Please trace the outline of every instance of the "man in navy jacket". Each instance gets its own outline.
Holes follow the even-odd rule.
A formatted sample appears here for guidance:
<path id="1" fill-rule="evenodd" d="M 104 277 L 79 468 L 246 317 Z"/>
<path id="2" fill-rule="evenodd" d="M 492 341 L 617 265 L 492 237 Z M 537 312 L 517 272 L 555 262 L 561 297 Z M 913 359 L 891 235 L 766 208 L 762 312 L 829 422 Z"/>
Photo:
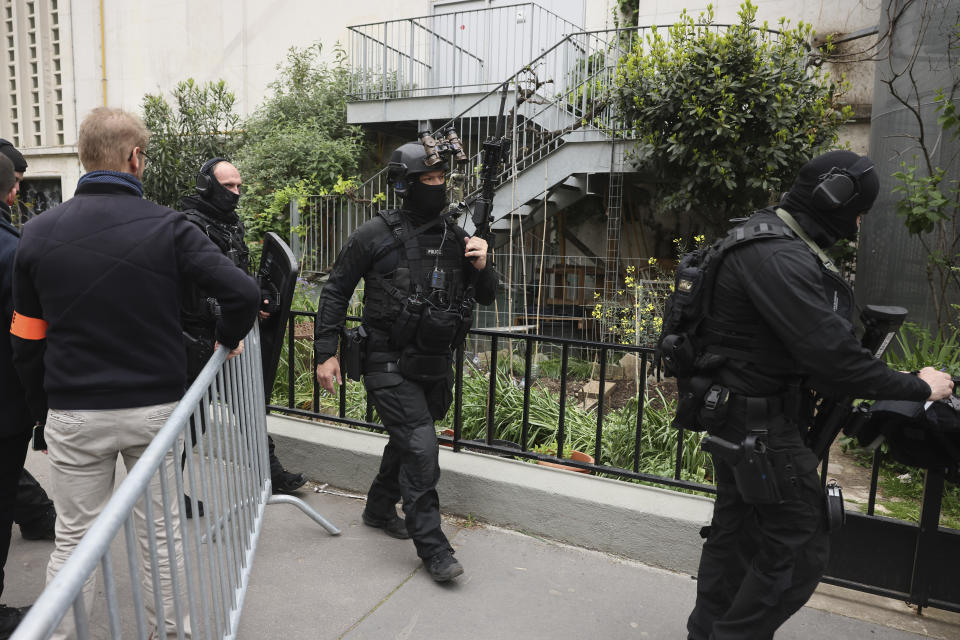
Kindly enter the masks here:
<path id="1" fill-rule="evenodd" d="M 24 227 L 14 269 L 14 317 L 11 327 L 16 362 L 33 415 L 46 415 L 46 440 L 49 452 L 51 488 L 57 509 L 56 546 L 48 565 L 47 581 L 52 579 L 111 496 L 117 455 L 131 469 L 163 424 L 184 392 L 186 369 L 179 314 L 179 292 L 188 282 L 197 282 L 218 299 L 222 313 L 216 328 L 217 341 L 239 353 L 242 338 L 253 325 L 259 304 L 259 291 L 253 279 L 237 267 L 181 213 L 143 199 L 140 179 L 146 160 L 147 130 L 137 116 L 103 106 L 92 111 L 79 127 L 78 152 L 85 169 L 73 198 L 29 221 Z M 142 506 L 134 507 L 139 538 L 146 544 L 148 526 L 156 533 L 164 612 L 155 612 L 151 572 L 144 571 L 144 603 L 160 637 L 176 638 L 178 625 L 190 636 L 189 620 L 175 620 L 171 573 L 182 569 L 178 512 L 173 504 L 174 558 L 169 558 L 159 475 L 150 483 L 156 521 L 145 522 Z M 93 575 L 83 587 L 89 612 L 95 587 Z M 72 635 L 72 616 L 66 617 L 55 639 Z M 176 464 L 171 450 L 165 465 L 172 486 Z"/>

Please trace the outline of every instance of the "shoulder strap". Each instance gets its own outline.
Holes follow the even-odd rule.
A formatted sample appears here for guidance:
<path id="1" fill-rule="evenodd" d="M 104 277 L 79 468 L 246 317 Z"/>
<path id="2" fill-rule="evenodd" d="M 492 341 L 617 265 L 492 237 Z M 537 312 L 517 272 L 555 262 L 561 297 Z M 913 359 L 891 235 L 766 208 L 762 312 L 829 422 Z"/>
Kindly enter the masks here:
<path id="1" fill-rule="evenodd" d="M 407 243 L 443 221 L 439 218 L 429 221 L 415 228 L 408 233 L 405 232 L 403 222 L 398 210 L 381 211 L 379 215 L 394 235 L 394 240 L 390 243 L 378 249 L 374 256 L 374 260 L 378 259 L 387 252 Z"/>
<path id="2" fill-rule="evenodd" d="M 748 222 L 730 230 L 725 237 L 715 245 L 715 255 L 711 257 L 709 267 L 706 274 L 707 280 L 705 284 L 704 317 L 708 317 L 712 311 L 714 280 L 719 269 L 719 265 L 726 253 L 733 248 L 755 241 L 769 238 L 788 237 L 794 237 L 794 233 L 788 226 L 768 223 L 768 222 L 752 223 Z"/>
<path id="3" fill-rule="evenodd" d="M 839 269 L 835 266 L 833 262 L 808 234 L 804 231 L 797 221 L 787 211 L 782 208 L 777 208 L 776 215 L 787 224 L 796 235 L 807 244 L 808 248 L 816 255 L 826 269 L 834 273 L 839 274 Z"/>
<path id="4" fill-rule="evenodd" d="M 214 220 L 195 209 L 189 209 L 184 212 L 184 214 L 189 221 L 199 226 L 204 227 L 214 223 Z"/>

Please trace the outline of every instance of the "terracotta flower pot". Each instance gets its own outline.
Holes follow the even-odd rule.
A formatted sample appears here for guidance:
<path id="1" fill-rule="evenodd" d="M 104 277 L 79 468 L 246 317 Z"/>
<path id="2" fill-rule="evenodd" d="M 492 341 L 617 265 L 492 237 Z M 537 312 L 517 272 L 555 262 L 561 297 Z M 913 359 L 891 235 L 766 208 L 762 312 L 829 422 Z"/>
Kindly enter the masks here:
<path id="1" fill-rule="evenodd" d="M 589 470 L 547 461 L 538 461 L 537 464 L 544 466 L 586 474 L 590 473 Z M 593 464 L 595 461 L 593 457 L 585 453 L 575 450 L 571 450 L 569 453 L 568 459 L 575 461 Z"/>
<path id="2" fill-rule="evenodd" d="M 445 429 L 441 431 L 441 435 L 446 436 L 452 439 L 454 435 L 454 429 Z M 442 442 L 442 441 L 438 444 L 445 447 L 452 448 L 453 446 L 452 442 L 448 443 L 449 442 Z"/>

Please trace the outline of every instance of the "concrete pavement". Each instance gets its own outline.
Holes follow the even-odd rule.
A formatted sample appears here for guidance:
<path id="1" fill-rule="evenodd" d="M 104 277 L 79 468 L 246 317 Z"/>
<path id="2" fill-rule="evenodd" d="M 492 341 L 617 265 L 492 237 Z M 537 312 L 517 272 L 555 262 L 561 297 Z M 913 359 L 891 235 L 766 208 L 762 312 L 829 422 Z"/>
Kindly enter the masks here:
<path id="1" fill-rule="evenodd" d="M 330 489 L 305 495 L 306 500 L 342 529 L 342 536 L 332 538 L 289 506 L 269 506 L 238 637 L 244 640 L 256 638 L 374 640 L 424 638 L 451 639 L 557 639 L 591 637 L 610 639 L 685 638 L 685 621 L 695 599 L 695 582 L 690 576 L 669 572 L 612 556 L 466 520 L 446 518 L 445 529 L 467 573 L 452 584 L 436 585 L 418 562 L 411 542 L 396 540 L 361 524 L 362 497 Z M 923 637 L 956 638 L 960 625 L 934 622 L 926 615 L 919 619 L 903 606 L 898 625 L 915 633 L 806 606 L 777 633 L 778 640 L 821 638 L 867 638 L 901 640 Z M 862 617 L 880 620 L 891 612 L 863 605 L 862 594 L 855 594 Z"/>
<path id="2" fill-rule="evenodd" d="M 360 523 L 363 496 L 329 488 L 301 493 L 305 500 L 343 530 L 342 536 L 332 537 L 290 505 L 269 505 L 240 624 L 239 639 L 452 639 L 624 638 L 685 638 L 684 623 L 695 598 L 695 582 L 689 575 L 662 570 L 610 555 L 462 519 L 445 518 L 445 528 L 467 573 L 451 585 L 436 585 L 421 566 L 409 541 L 398 541 Z M 928 608 L 920 617 L 901 603 L 823 585 L 813 600 L 779 631 L 778 640 L 818 638 L 875 638 L 879 640 L 903 640 L 922 637 L 960 638 L 960 616 Z M 52 543 L 23 541 L 15 529 L 3 602 L 18 605 L 29 603 L 42 589 L 44 569 Z M 28 467 L 45 482 L 45 458 L 31 452 Z M 103 607 L 97 607 L 94 628 L 104 630 Z"/>

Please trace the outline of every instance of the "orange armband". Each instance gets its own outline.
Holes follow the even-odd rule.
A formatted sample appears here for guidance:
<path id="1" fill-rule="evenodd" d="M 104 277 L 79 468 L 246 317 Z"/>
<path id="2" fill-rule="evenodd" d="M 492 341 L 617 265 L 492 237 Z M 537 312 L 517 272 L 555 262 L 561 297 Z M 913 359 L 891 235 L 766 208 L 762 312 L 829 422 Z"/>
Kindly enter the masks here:
<path id="1" fill-rule="evenodd" d="M 40 340 L 45 339 L 48 323 L 40 318 L 34 318 L 22 315 L 14 311 L 10 329 L 10 334 L 26 340 Z"/>

